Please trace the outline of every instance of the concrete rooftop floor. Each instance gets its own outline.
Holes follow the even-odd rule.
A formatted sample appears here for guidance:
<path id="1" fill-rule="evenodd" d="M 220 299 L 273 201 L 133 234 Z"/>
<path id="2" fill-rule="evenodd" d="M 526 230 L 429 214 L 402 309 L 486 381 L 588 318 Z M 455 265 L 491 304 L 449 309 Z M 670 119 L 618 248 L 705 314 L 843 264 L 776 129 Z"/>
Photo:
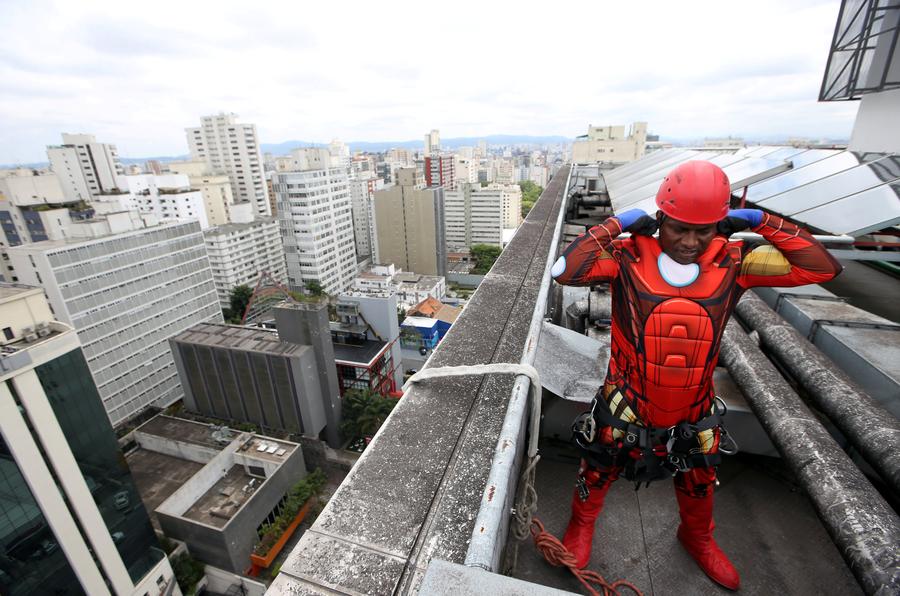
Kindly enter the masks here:
<path id="1" fill-rule="evenodd" d="M 154 527 L 159 530 L 159 525 L 154 510 L 198 471 L 203 467 L 201 464 L 143 449 L 139 449 L 127 454 L 127 462 L 140 495 L 149 513 Z"/>
<path id="2" fill-rule="evenodd" d="M 742 455 L 727 457 L 719 469 L 720 487 L 716 490 L 715 539 L 740 572 L 742 580 L 740 595 L 792 594 L 796 595 L 840 594 L 847 595 L 863 593 L 811 507 L 778 459 Z M 596 529 L 590 569 L 599 572 L 609 583 L 622 578 L 634 583 L 645 595 L 730 594 L 709 580 L 676 540 L 678 510 L 671 481 L 659 481 L 635 492 L 634 484 L 620 478 L 611 489 Z M 561 539 L 567 525 L 578 460 L 573 449 L 561 444 L 545 444 L 537 470 L 538 516 L 548 531 Z M 579 581 L 566 569 L 552 567 L 544 561 L 530 540 L 519 545 L 517 568 L 512 577 L 567 591 L 583 593 Z"/>

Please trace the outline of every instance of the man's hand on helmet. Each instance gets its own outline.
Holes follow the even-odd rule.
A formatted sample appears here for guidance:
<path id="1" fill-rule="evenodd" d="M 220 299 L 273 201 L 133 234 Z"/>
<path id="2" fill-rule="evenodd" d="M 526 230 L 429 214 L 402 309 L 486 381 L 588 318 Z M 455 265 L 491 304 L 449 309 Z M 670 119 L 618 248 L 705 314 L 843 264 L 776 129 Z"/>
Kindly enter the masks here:
<path id="1" fill-rule="evenodd" d="M 748 228 L 754 228 L 760 225 L 763 218 L 764 212 L 758 209 L 731 209 L 725 218 L 718 222 L 717 227 L 718 232 L 726 236 L 730 236 L 735 233 L 742 231 Z"/>
<path id="2" fill-rule="evenodd" d="M 633 234 L 651 236 L 657 231 L 659 224 L 656 218 L 652 217 L 640 208 L 634 208 L 614 216 L 619 222 L 623 230 Z"/>

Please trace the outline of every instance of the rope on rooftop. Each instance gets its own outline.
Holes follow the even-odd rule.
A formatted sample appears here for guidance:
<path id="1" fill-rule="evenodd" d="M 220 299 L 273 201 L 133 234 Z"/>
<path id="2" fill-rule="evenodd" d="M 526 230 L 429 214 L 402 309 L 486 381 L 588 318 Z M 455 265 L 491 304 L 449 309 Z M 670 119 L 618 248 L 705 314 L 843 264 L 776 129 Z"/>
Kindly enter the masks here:
<path id="1" fill-rule="evenodd" d="M 626 580 L 618 580 L 610 583 L 597 572 L 590 570 L 577 568 L 575 557 L 556 537 L 546 531 L 540 519 L 534 518 L 531 527 L 531 534 L 537 549 L 551 565 L 559 567 L 566 567 L 580 582 L 590 596 L 621 596 L 620 589 L 624 588 L 631 591 L 638 596 L 643 596 L 642 592 L 633 584 Z M 597 591 L 594 586 L 598 587 L 603 591 Z"/>

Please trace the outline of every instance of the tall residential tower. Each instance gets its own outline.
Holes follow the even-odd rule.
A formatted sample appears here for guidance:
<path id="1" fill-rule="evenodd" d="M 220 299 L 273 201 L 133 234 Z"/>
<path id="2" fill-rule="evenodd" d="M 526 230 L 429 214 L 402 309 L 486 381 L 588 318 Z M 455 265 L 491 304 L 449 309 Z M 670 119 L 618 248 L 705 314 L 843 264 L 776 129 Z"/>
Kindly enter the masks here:
<path id="1" fill-rule="evenodd" d="M 202 117 L 200 127 L 186 129 L 188 143 L 193 160 L 205 161 L 212 173 L 222 172 L 228 175 L 231 183 L 233 196 L 236 201 L 250 201 L 254 206 L 255 214 L 262 216 L 270 215 L 270 208 L 255 124 L 238 123 L 236 114 L 221 114 Z"/>

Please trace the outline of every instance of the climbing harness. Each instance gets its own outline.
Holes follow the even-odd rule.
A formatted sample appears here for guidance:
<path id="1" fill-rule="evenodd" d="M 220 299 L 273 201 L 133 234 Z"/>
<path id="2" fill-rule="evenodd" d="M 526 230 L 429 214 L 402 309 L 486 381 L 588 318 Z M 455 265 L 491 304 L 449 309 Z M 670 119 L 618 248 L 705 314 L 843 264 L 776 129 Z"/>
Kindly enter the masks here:
<path id="1" fill-rule="evenodd" d="M 722 454 L 731 455 L 737 452 L 737 444 L 724 427 L 722 419 L 728 411 L 725 402 L 717 397 L 714 401 L 712 412 L 704 418 L 694 423 L 685 422 L 669 427 L 648 427 L 625 421 L 613 415 L 603 399 L 595 398 L 591 410 L 583 413 L 576 418 L 572 425 L 573 437 L 586 459 L 595 465 L 606 467 L 621 467 L 626 479 L 635 482 L 637 489 L 641 484 L 676 475 L 697 467 L 714 467 L 720 463 Z M 720 445 L 717 453 L 703 453 L 698 440 L 698 434 L 718 428 L 720 435 Z M 596 440 L 599 429 L 609 426 L 624 433 L 624 437 L 614 444 L 606 445 Z M 587 487 L 578 487 L 583 499 L 587 499 Z M 731 444 L 729 448 L 725 447 L 726 442 Z"/>

